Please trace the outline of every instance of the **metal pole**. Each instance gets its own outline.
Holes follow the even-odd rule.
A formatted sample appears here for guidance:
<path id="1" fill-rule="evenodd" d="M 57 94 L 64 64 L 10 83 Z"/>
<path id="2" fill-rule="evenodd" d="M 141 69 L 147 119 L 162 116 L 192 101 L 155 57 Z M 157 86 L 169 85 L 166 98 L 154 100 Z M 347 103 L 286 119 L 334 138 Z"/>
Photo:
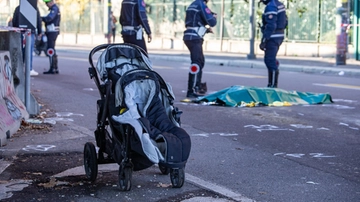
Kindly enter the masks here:
<path id="1" fill-rule="evenodd" d="M 108 17 L 109 19 L 108 15 L 109 17 L 108 8 L 108 0 L 104 0 L 102 1 L 103 3 L 103 31 L 106 35 L 108 31 Z"/>
<path id="2" fill-rule="evenodd" d="M 225 5 L 224 0 L 222 0 L 221 3 L 221 13 L 219 17 L 220 17 L 220 51 L 223 51 L 223 47 L 224 39 L 223 41 L 224 33 L 224 9 Z M 227 51 L 230 51 L 230 49 L 229 47 Z"/>
<path id="3" fill-rule="evenodd" d="M 172 32 L 172 38 L 170 39 L 171 43 L 170 45 L 170 49 L 174 49 L 174 40 L 176 36 L 176 33 L 174 31 L 175 23 L 177 19 L 177 6 L 176 2 L 177 4 L 176 0 L 173 0 L 173 16 L 172 23 L 173 27 Z"/>
<path id="4" fill-rule="evenodd" d="M 249 17 L 250 15 L 249 27 L 250 45 L 250 52 L 247 56 L 247 59 L 256 59 L 256 56 L 254 52 L 255 34 L 255 0 L 251 0 L 250 2 Z"/>
<path id="5" fill-rule="evenodd" d="M 348 0 L 337 0 L 337 5 L 336 26 L 336 65 L 346 65 L 346 61 L 347 43 L 347 32 L 346 32 L 348 24 L 348 8 L 347 3 L 348 5 Z"/>
<path id="6" fill-rule="evenodd" d="M 356 60 L 360 60 L 360 28 L 358 26 L 354 26 L 356 27 L 353 27 L 354 32 L 354 36 L 355 54 L 355 58 Z M 354 1 L 354 15 L 353 24 L 360 24 L 360 2 L 358 1 Z"/>
<path id="7" fill-rule="evenodd" d="M 31 31 L 29 28 L 25 33 L 26 37 L 25 54 L 25 106 L 29 111 L 30 107 L 30 61 L 31 63 L 30 59 L 31 49 L 32 38 L 31 40 Z"/>
<path id="8" fill-rule="evenodd" d="M 111 43 L 112 31 L 111 25 L 112 21 L 112 16 L 111 12 L 112 8 L 111 0 L 108 0 L 108 43 Z"/>

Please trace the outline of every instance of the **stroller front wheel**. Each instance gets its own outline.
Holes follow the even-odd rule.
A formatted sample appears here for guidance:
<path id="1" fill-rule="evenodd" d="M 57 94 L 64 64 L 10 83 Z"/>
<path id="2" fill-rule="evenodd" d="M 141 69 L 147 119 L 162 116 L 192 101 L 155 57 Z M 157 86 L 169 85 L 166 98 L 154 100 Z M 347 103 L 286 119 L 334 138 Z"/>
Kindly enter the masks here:
<path id="1" fill-rule="evenodd" d="M 121 191 L 130 191 L 131 187 L 132 172 L 132 168 L 133 167 L 129 166 L 120 165 L 119 168 L 119 172 L 118 176 L 119 182 L 119 186 Z"/>
<path id="2" fill-rule="evenodd" d="M 84 147 L 84 165 L 86 176 L 90 181 L 95 181 L 97 176 L 98 169 L 97 156 L 94 144 L 90 142 L 87 142 Z"/>
<path id="3" fill-rule="evenodd" d="M 183 186 L 185 179 L 185 173 L 183 168 L 178 168 L 180 169 L 171 169 L 170 172 L 170 177 L 173 189 L 174 188 L 181 188 Z"/>
<path id="4" fill-rule="evenodd" d="M 163 175 L 168 175 L 170 172 L 170 168 L 164 167 L 166 166 L 159 165 L 159 169 Z"/>

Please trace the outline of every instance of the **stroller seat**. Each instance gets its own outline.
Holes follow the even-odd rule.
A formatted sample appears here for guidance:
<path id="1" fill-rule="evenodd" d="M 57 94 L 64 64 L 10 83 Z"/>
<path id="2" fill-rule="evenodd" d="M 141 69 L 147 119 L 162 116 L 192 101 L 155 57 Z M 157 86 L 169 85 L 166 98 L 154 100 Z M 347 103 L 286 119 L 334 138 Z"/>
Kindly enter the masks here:
<path id="1" fill-rule="evenodd" d="M 156 163 L 162 162 L 171 163 L 182 163 L 186 161 L 189 155 L 190 149 L 190 138 L 186 132 L 171 121 L 167 114 L 164 106 L 160 98 L 160 84 L 157 73 L 147 70 L 140 70 L 136 69 L 128 72 L 119 79 L 115 86 L 115 103 L 121 106 L 125 106 L 120 114 L 111 116 L 115 121 L 132 125 L 134 128 L 138 137 L 142 144 L 142 149 L 151 162 Z M 161 143 L 165 143 L 165 148 L 161 147 L 164 151 L 160 151 L 158 147 Z"/>

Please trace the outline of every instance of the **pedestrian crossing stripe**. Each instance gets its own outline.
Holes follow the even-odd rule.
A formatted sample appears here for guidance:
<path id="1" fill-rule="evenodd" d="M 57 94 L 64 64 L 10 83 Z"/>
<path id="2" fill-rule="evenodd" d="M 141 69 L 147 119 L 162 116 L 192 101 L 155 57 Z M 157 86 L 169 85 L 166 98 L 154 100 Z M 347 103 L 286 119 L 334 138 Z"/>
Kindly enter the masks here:
<path id="1" fill-rule="evenodd" d="M 349 85 L 345 84 L 339 84 L 333 83 L 325 84 L 315 83 L 312 85 L 322 86 L 329 87 L 342 88 L 347 89 L 360 90 L 360 86 Z"/>
<path id="2" fill-rule="evenodd" d="M 174 68 L 166 66 L 153 66 L 154 69 L 174 69 Z M 188 68 L 187 67 L 187 69 L 188 69 Z"/>
<path id="3" fill-rule="evenodd" d="M 235 73 L 219 72 L 206 72 L 206 71 L 203 73 L 214 74 L 218 75 L 231 76 L 238 77 L 253 78 L 266 78 L 268 77 L 258 75 L 244 74 Z"/>
<path id="4" fill-rule="evenodd" d="M 20 0 L 20 23 L 19 27 L 23 28 L 34 29 L 36 28 L 37 20 L 37 9 L 36 11 L 37 4 L 37 0 Z"/>

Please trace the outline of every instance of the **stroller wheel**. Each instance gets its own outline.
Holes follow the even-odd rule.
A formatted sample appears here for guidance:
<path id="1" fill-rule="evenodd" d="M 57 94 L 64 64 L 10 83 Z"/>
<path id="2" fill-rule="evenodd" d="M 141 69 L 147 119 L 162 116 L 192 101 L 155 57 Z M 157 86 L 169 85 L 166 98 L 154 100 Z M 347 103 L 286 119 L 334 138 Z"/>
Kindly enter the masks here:
<path id="1" fill-rule="evenodd" d="M 168 175 L 170 172 L 170 168 L 168 168 L 164 166 L 159 165 L 159 168 L 162 174 L 164 175 Z"/>
<path id="2" fill-rule="evenodd" d="M 118 176 L 119 182 L 119 186 L 121 191 L 130 191 L 131 187 L 132 171 L 132 167 L 130 166 L 126 166 L 120 165 L 119 168 L 119 172 Z"/>
<path id="3" fill-rule="evenodd" d="M 181 188 L 183 186 L 185 179 L 185 173 L 183 168 L 179 168 L 181 169 L 171 169 L 170 172 L 170 177 L 173 189 L 174 188 Z"/>
<path id="4" fill-rule="evenodd" d="M 84 147 L 84 165 L 86 176 L 90 181 L 95 181 L 97 176 L 98 168 L 97 160 L 97 156 L 94 144 L 90 142 L 87 142 Z"/>

